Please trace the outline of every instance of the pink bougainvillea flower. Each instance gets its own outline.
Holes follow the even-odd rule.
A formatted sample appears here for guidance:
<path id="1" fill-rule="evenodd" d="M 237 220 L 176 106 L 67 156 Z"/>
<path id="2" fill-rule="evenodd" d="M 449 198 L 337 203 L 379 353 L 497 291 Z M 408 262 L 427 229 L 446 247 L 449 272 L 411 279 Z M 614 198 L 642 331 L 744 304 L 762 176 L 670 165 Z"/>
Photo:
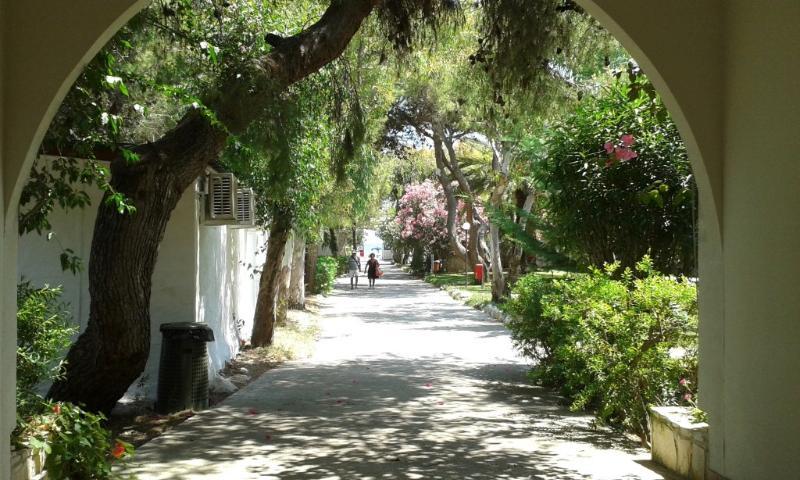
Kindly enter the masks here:
<path id="1" fill-rule="evenodd" d="M 603 147 L 608 154 L 610 154 L 614 151 L 614 147 L 612 143 L 610 142 L 606 142 Z"/>
<path id="2" fill-rule="evenodd" d="M 118 459 L 122 457 L 125 453 L 125 446 L 119 441 L 117 441 L 111 451 L 111 455 L 116 459 Z"/>
<path id="3" fill-rule="evenodd" d="M 637 153 L 630 149 L 625 147 L 617 147 L 614 151 L 614 155 L 618 161 L 627 161 L 632 159 L 638 157 Z"/>
<path id="4" fill-rule="evenodd" d="M 683 399 L 686 401 L 691 401 L 692 399 L 692 394 L 690 393 L 686 393 L 685 395 L 684 393 Z"/>
<path id="5" fill-rule="evenodd" d="M 624 146 L 629 147 L 635 143 L 635 139 L 633 135 L 629 134 L 625 134 L 620 137 L 620 141 Z"/>
<path id="6" fill-rule="evenodd" d="M 60 415 L 61 411 L 61 405 L 57 403 L 52 406 L 52 410 L 56 415 Z"/>
<path id="7" fill-rule="evenodd" d="M 679 382 L 679 386 L 680 385 L 685 387 L 689 383 L 687 379 L 683 378 L 681 378 Z"/>

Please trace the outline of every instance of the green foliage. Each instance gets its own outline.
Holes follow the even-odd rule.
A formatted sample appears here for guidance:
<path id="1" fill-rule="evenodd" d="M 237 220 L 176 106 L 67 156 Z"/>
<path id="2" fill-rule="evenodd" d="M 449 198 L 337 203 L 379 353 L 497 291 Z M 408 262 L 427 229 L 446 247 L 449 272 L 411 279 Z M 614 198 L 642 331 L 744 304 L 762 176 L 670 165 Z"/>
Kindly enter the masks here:
<path id="1" fill-rule="evenodd" d="M 36 393 L 37 384 L 58 378 L 62 372 L 63 367 L 61 359 L 65 350 L 71 343 L 71 338 L 77 331 L 77 326 L 71 323 L 71 317 L 65 304 L 60 301 L 61 291 L 60 287 L 53 288 L 46 286 L 36 289 L 28 281 L 17 285 L 17 353 L 16 357 L 17 379 L 16 389 L 17 409 L 19 418 L 25 418 L 40 411 L 42 398 Z"/>
<path id="2" fill-rule="evenodd" d="M 133 447 L 129 444 L 116 439 L 112 444 L 109 431 L 104 428 L 103 423 L 106 419 L 104 415 L 87 412 L 75 405 L 68 403 L 46 404 L 47 412 L 33 418 L 18 431 L 19 438 L 23 439 L 22 445 L 35 450 L 42 450 L 46 453 L 45 467 L 49 478 L 62 479 L 114 479 L 125 478 L 121 473 L 111 471 L 114 464 L 124 462 L 133 455 Z"/>
<path id="3" fill-rule="evenodd" d="M 505 309 L 511 316 L 508 325 L 513 333 L 515 344 L 525 356 L 537 360 L 540 364 L 549 358 L 556 347 L 564 342 L 564 336 L 553 319 L 543 317 L 543 310 L 542 303 L 545 296 L 556 292 L 553 277 L 547 277 L 533 273 L 524 276 L 517 281 L 513 289 L 514 295 L 505 305 Z"/>
<path id="4" fill-rule="evenodd" d="M 528 233 L 528 228 L 538 229 L 542 228 L 543 222 L 533 214 L 517 208 L 515 212 L 517 216 L 526 220 L 526 228 L 522 227 L 519 223 L 514 221 L 502 210 L 487 204 L 486 211 L 491 222 L 499 227 L 509 240 L 521 246 L 522 250 L 529 255 L 534 255 L 545 261 L 552 267 L 562 267 L 569 268 L 574 267 L 574 262 L 566 256 L 558 252 L 551 246 Z"/>
<path id="5" fill-rule="evenodd" d="M 339 259 L 342 257 L 320 256 L 317 260 L 315 273 L 316 277 L 316 283 L 317 291 L 314 293 L 321 293 L 326 294 L 332 291 L 341 263 Z"/>
<path id="6" fill-rule="evenodd" d="M 597 266 L 617 260 L 625 267 L 633 267 L 642 255 L 649 254 L 661 272 L 695 274 L 695 237 L 694 230 L 696 188 L 684 145 L 662 102 L 646 79 L 632 69 L 629 81 L 617 81 L 596 97 L 586 97 L 574 114 L 551 128 L 544 150 L 535 139 L 527 147 L 538 190 L 545 192 L 539 207 L 546 212 L 545 239 L 553 247 L 571 257 L 579 264 Z"/>
<path id="7" fill-rule="evenodd" d="M 573 409 L 594 408 L 599 421 L 631 430 L 644 438 L 648 437 L 648 405 L 677 403 L 681 400 L 680 381 L 691 382 L 696 378 L 697 358 L 697 303 L 695 286 L 684 278 L 678 280 L 656 273 L 650 259 L 646 256 L 634 268 L 621 271 L 618 263 L 606 265 L 604 269 L 592 269 L 591 273 L 574 275 L 563 279 L 549 280 L 529 274 L 517 283 L 514 297 L 507 306 L 513 317 L 509 324 L 515 342 L 524 354 L 540 361 L 535 376 L 547 384 L 560 386 L 563 393 L 571 399 Z"/>
<path id="8" fill-rule="evenodd" d="M 335 257 L 337 262 L 337 275 L 342 275 L 348 272 L 349 268 L 348 263 L 349 265 L 349 256 L 345 255 L 340 255 Z"/>

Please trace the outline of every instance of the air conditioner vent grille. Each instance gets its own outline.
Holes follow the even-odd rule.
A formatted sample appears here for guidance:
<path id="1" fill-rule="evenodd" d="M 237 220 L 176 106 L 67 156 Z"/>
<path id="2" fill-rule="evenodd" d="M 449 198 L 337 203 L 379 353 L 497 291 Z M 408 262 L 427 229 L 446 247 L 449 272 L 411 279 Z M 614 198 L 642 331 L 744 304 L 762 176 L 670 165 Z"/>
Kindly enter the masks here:
<path id="1" fill-rule="evenodd" d="M 255 225 L 255 210 L 254 193 L 251 188 L 243 188 L 238 190 L 237 191 L 236 199 L 237 217 L 237 224 L 242 227 L 251 227 Z"/>
<path id="2" fill-rule="evenodd" d="M 236 220 L 235 202 L 236 180 L 233 174 L 226 173 L 209 175 L 209 219 L 214 220 Z"/>

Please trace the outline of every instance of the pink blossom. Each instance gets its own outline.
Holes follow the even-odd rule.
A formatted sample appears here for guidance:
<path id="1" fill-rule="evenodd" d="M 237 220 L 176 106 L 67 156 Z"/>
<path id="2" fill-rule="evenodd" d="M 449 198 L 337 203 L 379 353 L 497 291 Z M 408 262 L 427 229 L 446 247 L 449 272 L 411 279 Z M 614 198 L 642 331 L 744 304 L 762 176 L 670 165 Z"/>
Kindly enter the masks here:
<path id="1" fill-rule="evenodd" d="M 606 142 L 603 147 L 608 154 L 610 154 L 614 151 L 614 147 L 612 143 L 610 142 Z"/>
<path id="2" fill-rule="evenodd" d="M 683 395 L 683 399 L 686 401 L 691 401 L 692 399 L 692 395 L 691 393 L 687 393 Z"/>
<path id="3" fill-rule="evenodd" d="M 617 160 L 623 161 L 627 161 L 638 157 L 638 154 L 634 151 L 628 148 L 624 147 L 616 147 L 614 150 L 614 155 Z"/>
<path id="4" fill-rule="evenodd" d="M 635 139 L 633 135 L 629 134 L 625 134 L 620 137 L 620 141 L 624 146 L 629 147 L 635 143 Z"/>
<path id="5" fill-rule="evenodd" d="M 688 380 L 684 378 L 681 378 L 679 382 L 680 385 L 685 387 L 686 386 L 689 384 Z"/>

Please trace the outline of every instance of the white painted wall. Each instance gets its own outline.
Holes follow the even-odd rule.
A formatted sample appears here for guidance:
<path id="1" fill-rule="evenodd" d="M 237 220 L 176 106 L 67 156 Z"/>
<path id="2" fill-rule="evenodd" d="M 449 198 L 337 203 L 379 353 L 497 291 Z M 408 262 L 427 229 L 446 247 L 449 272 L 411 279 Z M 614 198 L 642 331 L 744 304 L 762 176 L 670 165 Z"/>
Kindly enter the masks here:
<path id="1" fill-rule="evenodd" d="M 254 229 L 239 229 L 222 226 L 201 226 L 199 231 L 200 245 L 197 262 L 199 283 L 197 299 L 197 321 L 205 322 L 214 330 L 215 342 L 209 345 L 210 363 L 209 367 L 212 374 L 222 368 L 227 360 L 235 356 L 239 350 L 241 341 L 249 341 L 257 293 L 259 276 L 252 274 L 252 267 L 260 267 L 263 262 L 263 254 L 261 248 L 266 239 L 265 235 Z M 238 329 L 237 322 L 241 325 Z"/>
<path id="2" fill-rule="evenodd" d="M 211 227 L 200 225 L 201 199 L 191 186 L 183 195 L 171 216 L 159 252 L 154 272 L 151 299 L 151 347 L 144 373 L 129 389 L 127 397 L 155 399 L 162 337 L 159 328 L 162 323 L 205 321 L 214 330 L 215 342 L 209 344 L 210 375 L 224 367 L 226 361 L 238 354 L 240 339 L 249 339 L 259 279 L 247 265 L 260 266 L 264 259 L 260 249 L 266 237 L 256 229 L 239 229 L 222 226 Z M 91 238 L 98 205 L 102 197 L 99 191 L 91 190 L 92 206 L 82 210 L 65 211 L 55 210 L 50 219 L 56 237 L 51 241 L 35 233 L 22 236 L 18 255 L 18 269 L 20 276 L 36 285 L 62 285 L 63 300 L 69 304 L 74 320 L 84 329 L 88 320 L 90 301 L 88 289 L 88 268 L 77 275 L 61 270 L 59 261 L 60 247 L 71 248 L 87 263 L 90 256 Z M 236 328 L 236 320 L 245 320 L 241 333 Z"/>

